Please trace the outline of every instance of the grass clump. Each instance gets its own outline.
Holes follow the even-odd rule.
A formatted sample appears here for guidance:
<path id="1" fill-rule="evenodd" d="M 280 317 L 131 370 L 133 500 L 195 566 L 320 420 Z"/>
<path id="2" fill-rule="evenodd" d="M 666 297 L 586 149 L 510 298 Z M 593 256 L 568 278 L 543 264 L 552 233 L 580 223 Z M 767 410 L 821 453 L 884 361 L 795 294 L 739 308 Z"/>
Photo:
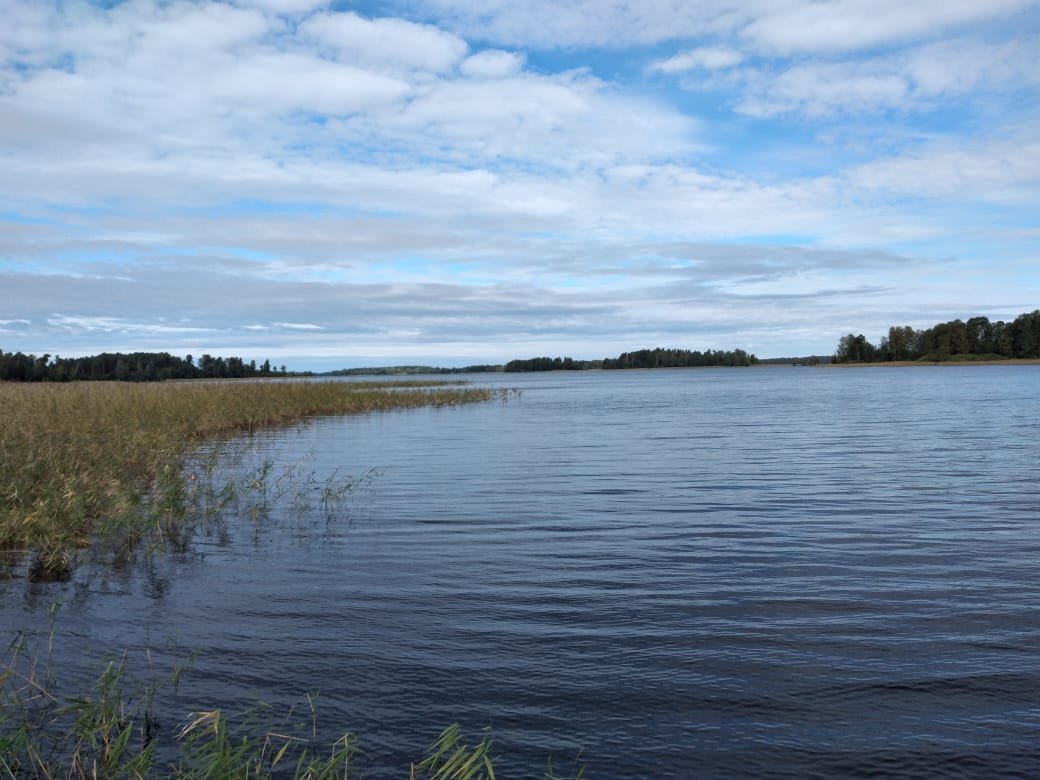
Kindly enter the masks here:
<path id="1" fill-rule="evenodd" d="M 497 391 L 445 383 L 362 383 L 277 381 L 251 382 L 0 384 L 0 551 L 8 561 L 27 561 L 27 574 L 35 579 L 62 578 L 70 572 L 77 552 L 101 538 L 129 550 L 150 533 L 175 532 L 185 513 L 183 467 L 186 458 L 202 441 L 318 415 L 350 414 L 427 406 L 453 405 L 490 400 Z"/>
<path id="2" fill-rule="evenodd" d="M 314 697 L 306 696 L 308 711 L 298 714 L 292 710 L 276 721 L 269 706 L 261 703 L 244 716 L 226 716 L 221 709 L 194 711 L 175 728 L 163 727 L 154 715 L 158 695 L 167 685 L 176 685 L 185 667 L 178 667 L 165 679 L 140 686 L 127 670 L 127 657 L 107 663 L 86 692 L 66 698 L 58 693 L 48 658 L 32 651 L 24 635 L 20 635 L 0 661 L 0 780 L 27 778 L 82 780 L 161 777 L 188 780 L 272 780 L 277 777 L 298 780 L 344 780 L 363 775 L 363 757 L 357 738 L 350 731 L 333 740 L 320 736 Z M 471 747 L 458 724 L 452 724 L 426 749 L 424 757 L 403 770 L 400 776 L 415 780 L 496 780 L 490 729 Z M 550 780 L 559 778 L 549 761 L 544 777 Z M 570 776 L 577 780 L 585 773 L 582 765 Z"/>

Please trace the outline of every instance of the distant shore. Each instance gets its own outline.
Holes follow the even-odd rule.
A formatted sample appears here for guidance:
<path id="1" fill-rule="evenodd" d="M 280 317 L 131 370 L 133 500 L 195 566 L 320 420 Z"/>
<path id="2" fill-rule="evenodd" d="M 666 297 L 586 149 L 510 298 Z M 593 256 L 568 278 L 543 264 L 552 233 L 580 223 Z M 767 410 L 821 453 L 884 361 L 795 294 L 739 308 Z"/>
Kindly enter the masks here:
<path id="1" fill-rule="evenodd" d="M 1014 365 L 1040 365 L 1040 358 L 1011 358 L 1003 360 L 963 360 L 929 361 L 920 360 L 910 361 L 849 362 L 837 363 L 821 363 L 818 367 L 849 368 L 894 367 L 933 366 L 991 366 Z"/>

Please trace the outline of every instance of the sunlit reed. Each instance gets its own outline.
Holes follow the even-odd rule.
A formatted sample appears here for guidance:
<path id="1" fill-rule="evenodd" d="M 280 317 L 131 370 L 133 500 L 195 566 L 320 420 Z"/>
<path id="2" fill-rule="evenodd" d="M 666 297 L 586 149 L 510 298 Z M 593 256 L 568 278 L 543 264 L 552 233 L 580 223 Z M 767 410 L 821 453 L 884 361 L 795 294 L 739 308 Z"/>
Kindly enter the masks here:
<path id="1" fill-rule="evenodd" d="M 425 384 L 418 382 L 366 383 L 297 381 L 223 382 L 17 384 L 0 382 L 0 551 L 11 561 L 25 561 L 28 574 L 35 577 L 62 576 L 70 570 L 77 550 L 88 547 L 102 535 L 118 536 L 123 544 L 131 545 L 153 525 L 175 524 L 184 513 L 183 462 L 201 442 L 318 415 L 354 414 L 416 407 L 453 405 L 490 400 L 496 391 L 445 383 Z"/>

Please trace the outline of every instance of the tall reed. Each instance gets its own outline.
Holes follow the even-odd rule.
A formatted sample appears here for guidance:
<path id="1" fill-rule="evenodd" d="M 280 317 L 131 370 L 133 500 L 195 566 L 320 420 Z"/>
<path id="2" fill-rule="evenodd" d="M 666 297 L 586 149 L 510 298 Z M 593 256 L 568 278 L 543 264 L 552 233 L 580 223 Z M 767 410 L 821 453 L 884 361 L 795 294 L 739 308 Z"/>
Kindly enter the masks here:
<path id="1" fill-rule="evenodd" d="M 215 382 L 18 384 L 0 382 L 0 552 L 25 560 L 31 577 L 60 577 L 69 572 L 77 550 L 87 547 L 101 535 L 116 534 L 129 546 L 146 531 L 149 524 L 175 523 L 183 512 L 181 468 L 184 460 L 202 441 L 318 415 L 350 414 L 427 406 L 454 405 L 488 400 L 496 394 L 491 390 L 440 383 L 430 386 L 415 382 L 364 383 L 279 381 Z"/>

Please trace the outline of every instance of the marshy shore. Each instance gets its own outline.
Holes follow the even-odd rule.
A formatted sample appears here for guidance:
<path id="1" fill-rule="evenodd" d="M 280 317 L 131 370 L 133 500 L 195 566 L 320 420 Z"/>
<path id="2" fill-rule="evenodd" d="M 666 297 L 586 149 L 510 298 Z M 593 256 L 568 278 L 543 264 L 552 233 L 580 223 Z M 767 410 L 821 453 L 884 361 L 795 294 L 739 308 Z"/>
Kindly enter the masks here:
<path id="1" fill-rule="evenodd" d="M 183 467 L 186 458 L 203 443 L 235 434 L 321 415 L 354 414 L 429 406 L 456 405 L 491 400 L 498 391 L 447 382 L 338 382 L 276 380 L 248 381 L 138 383 L 97 382 L 20 384 L 0 382 L 0 550 L 9 562 L 25 562 L 25 571 L 36 578 L 61 577 L 69 572 L 77 552 L 103 538 L 129 550 L 147 536 L 175 528 L 185 514 Z"/>

